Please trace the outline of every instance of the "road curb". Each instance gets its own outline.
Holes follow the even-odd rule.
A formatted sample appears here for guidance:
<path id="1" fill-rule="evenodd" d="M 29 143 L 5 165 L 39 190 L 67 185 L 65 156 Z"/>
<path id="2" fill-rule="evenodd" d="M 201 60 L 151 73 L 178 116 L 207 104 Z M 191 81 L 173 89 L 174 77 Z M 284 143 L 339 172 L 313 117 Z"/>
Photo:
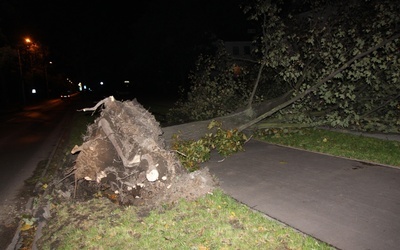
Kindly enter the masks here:
<path id="1" fill-rule="evenodd" d="M 36 242 L 41 237 L 42 227 L 46 224 L 46 220 L 45 216 L 38 216 L 40 210 L 46 211 L 45 206 L 47 206 L 49 202 L 43 202 L 47 204 L 44 206 L 39 206 L 35 208 L 33 203 L 34 197 L 30 197 L 27 202 L 25 206 L 25 211 L 29 211 L 33 218 L 39 218 L 37 229 L 35 230 L 35 234 L 34 239 L 32 243 L 32 249 L 37 250 Z M 62 140 L 68 128 L 65 125 L 68 117 L 70 116 L 65 116 L 64 120 L 58 125 L 57 129 L 59 135 L 55 145 L 52 150 L 47 161 L 45 168 L 41 174 L 41 179 L 45 175 L 51 162 L 53 161 L 54 156 L 56 152 L 59 148 Z M 10 244 L 8 245 L 7 250 L 16 250 L 20 249 L 21 239 L 21 233 L 22 221 L 20 221 L 13 238 Z M 34 190 L 34 193 L 38 193 L 41 187 L 40 183 L 36 183 Z M 51 189 L 50 184 L 46 191 L 38 197 L 44 197 L 48 194 Z"/>

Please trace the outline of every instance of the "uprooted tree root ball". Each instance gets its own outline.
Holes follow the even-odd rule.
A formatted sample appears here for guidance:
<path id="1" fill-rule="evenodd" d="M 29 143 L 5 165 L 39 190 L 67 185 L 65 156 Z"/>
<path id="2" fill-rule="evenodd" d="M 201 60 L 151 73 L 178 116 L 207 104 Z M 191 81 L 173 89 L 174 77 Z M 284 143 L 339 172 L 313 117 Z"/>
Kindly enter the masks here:
<path id="1" fill-rule="evenodd" d="M 168 203 L 172 203 L 182 198 L 195 199 L 212 191 L 216 186 L 216 182 L 206 168 L 191 173 L 183 167 L 175 153 L 167 150 L 160 126 L 152 114 L 145 109 L 136 100 L 120 102 L 111 96 L 99 102 L 95 107 L 85 109 L 81 111 L 94 111 L 101 108 L 101 112 L 98 118 L 88 128 L 82 145 L 74 147 L 71 152 L 77 156 L 75 161 L 73 174 L 75 179 L 73 187 L 74 197 L 78 198 L 83 193 L 93 192 L 92 196 L 101 191 L 124 205 L 132 205 L 150 207 Z"/>

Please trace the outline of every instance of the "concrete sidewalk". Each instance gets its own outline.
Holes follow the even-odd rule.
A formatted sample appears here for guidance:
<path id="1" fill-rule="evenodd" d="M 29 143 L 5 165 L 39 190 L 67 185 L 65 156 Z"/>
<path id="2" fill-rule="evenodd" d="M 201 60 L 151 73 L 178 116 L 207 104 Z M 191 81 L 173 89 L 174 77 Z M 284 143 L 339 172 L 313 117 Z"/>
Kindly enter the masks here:
<path id="1" fill-rule="evenodd" d="M 300 231 L 312 236 L 333 246 L 338 249 L 351 250 L 370 250 L 400 249 L 400 169 L 336 157 L 274 145 L 251 139 L 245 146 L 245 152 L 239 152 L 219 162 L 223 158 L 214 153 L 211 160 L 203 164 L 219 179 L 221 188 L 232 197 L 254 209 L 259 211 Z"/>

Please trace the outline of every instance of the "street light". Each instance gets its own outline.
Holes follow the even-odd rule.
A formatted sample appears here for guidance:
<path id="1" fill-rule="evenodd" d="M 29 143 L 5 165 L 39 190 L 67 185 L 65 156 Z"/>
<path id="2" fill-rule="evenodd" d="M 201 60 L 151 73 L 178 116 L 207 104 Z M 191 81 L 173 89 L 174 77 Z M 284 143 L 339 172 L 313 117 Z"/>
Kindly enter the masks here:
<path id="1" fill-rule="evenodd" d="M 44 87 L 42 84 L 39 84 L 45 88 L 44 94 L 45 92 L 45 97 L 49 98 L 49 88 L 48 69 L 48 65 L 53 63 L 47 61 L 47 52 L 45 48 L 36 42 L 32 40 L 28 37 L 23 39 L 23 46 L 19 46 L 18 50 L 19 70 L 20 68 L 21 85 L 23 93 L 22 99 L 24 104 L 26 103 L 26 94 L 25 90 L 26 86 L 26 79 L 24 79 L 24 73 L 25 73 L 23 69 L 27 67 L 24 63 L 30 64 L 30 70 L 34 70 L 31 72 L 43 72 Z M 27 59 L 29 59 L 29 62 L 26 62 Z M 40 68 L 40 71 L 36 71 Z M 30 56 L 28 58 L 26 56 Z"/>
<path id="2" fill-rule="evenodd" d="M 19 70 L 21 86 L 22 96 L 22 104 L 25 105 L 26 103 L 25 85 L 24 80 L 23 74 L 23 70 L 21 56 L 21 52 L 20 48 L 17 48 L 18 60 Z M 26 45 L 27 44 L 33 43 L 32 42 L 29 37 L 24 39 Z"/>
<path id="3" fill-rule="evenodd" d="M 22 104 L 25 105 L 26 103 L 26 99 L 25 86 L 23 74 L 23 67 L 21 57 L 21 52 L 20 48 L 17 48 L 18 60 L 19 68 L 20 80 L 21 84 L 22 98 Z M 32 42 L 29 37 L 24 39 L 25 44 L 29 44 L 32 43 Z"/>

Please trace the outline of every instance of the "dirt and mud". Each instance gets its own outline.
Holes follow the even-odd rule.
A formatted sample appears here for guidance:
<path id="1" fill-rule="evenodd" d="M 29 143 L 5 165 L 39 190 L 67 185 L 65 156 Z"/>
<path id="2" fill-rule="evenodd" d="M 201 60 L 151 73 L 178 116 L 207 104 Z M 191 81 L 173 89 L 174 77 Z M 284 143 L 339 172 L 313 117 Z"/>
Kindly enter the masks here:
<path id="1" fill-rule="evenodd" d="M 74 197 L 78 197 L 77 191 L 83 189 L 90 190 L 90 186 L 94 186 L 104 192 L 108 192 L 110 196 L 117 197 L 119 202 L 123 205 L 145 206 L 150 207 L 184 198 L 196 198 L 211 191 L 216 184 L 206 169 L 190 173 L 182 166 L 175 152 L 169 151 L 162 135 L 163 133 L 159 123 L 152 114 L 145 109 L 140 103 L 135 100 L 120 102 L 111 96 L 99 102 L 95 107 L 82 110 L 85 111 L 93 111 L 101 108 L 100 116 L 88 127 L 83 144 L 75 146 L 71 152 L 77 155 L 72 172 L 75 179 L 74 184 Z"/>

